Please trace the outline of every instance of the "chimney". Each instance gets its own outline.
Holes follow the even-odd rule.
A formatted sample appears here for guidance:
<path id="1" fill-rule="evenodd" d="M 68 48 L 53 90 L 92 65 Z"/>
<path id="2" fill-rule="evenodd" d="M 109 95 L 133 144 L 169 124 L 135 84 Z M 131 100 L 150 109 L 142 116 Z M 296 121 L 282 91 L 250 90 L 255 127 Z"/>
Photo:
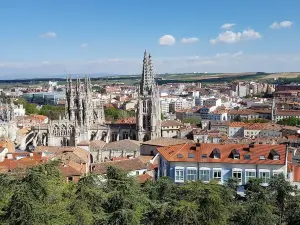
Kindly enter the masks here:
<path id="1" fill-rule="evenodd" d="M 200 145 L 199 141 L 198 139 L 198 142 L 196 144 L 196 149 L 194 150 L 200 150 L 201 143 Z"/>

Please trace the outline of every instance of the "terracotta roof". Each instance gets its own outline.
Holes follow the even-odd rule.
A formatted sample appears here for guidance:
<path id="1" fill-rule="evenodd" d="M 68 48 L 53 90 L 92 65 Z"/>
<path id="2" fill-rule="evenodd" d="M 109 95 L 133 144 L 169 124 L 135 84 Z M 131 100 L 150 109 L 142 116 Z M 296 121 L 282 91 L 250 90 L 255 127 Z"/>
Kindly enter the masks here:
<path id="1" fill-rule="evenodd" d="M 245 126 L 245 129 L 250 130 L 271 130 L 280 131 L 282 129 L 280 125 L 276 124 L 264 123 L 252 123 L 254 124 L 249 124 Z"/>
<path id="2" fill-rule="evenodd" d="M 94 140 L 90 141 L 90 148 L 95 149 L 95 148 L 100 149 L 98 148 L 102 149 L 103 147 L 106 143 L 106 142 L 99 140 Z"/>
<path id="3" fill-rule="evenodd" d="M 177 139 L 164 137 L 160 137 L 162 138 L 159 138 L 152 140 L 147 141 L 142 143 L 142 145 L 146 145 L 161 146 L 167 146 L 179 144 L 185 143 L 189 143 L 193 142 L 192 140 L 184 139 Z"/>
<path id="4" fill-rule="evenodd" d="M 60 170 L 64 176 L 81 176 L 85 175 L 87 171 L 85 166 L 75 162 L 71 161 L 66 164 L 61 164 L 59 167 Z"/>
<path id="5" fill-rule="evenodd" d="M 90 153 L 87 151 L 79 147 L 64 147 L 46 146 L 37 146 L 35 150 L 35 152 L 39 152 L 52 153 L 58 158 L 62 160 L 67 160 L 68 157 L 71 157 L 70 160 L 75 160 L 75 162 L 83 162 L 88 163 L 90 159 Z"/>
<path id="6" fill-rule="evenodd" d="M 120 119 L 114 122 L 116 124 L 136 124 L 136 117 L 130 117 L 128 118 Z"/>
<path id="7" fill-rule="evenodd" d="M 139 183 L 142 184 L 146 183 L 149 179 L 150 180 L 154 181 L 154 178 L 147 173 L 145 173 L 136 177 Z"/>
<path id="8" fill-rule="evenodd" d="M 276 112 L 276 116 L 300 116 L 300 110 L 279 110 Z"/>
<path id="9" fill-rule="evenodd" d="M 147 163 L 144 163 L 139 157 L 136 158 L 121 160 L 107 162 L 94 164 L 92 166 L 92 173 L 99 174 L 105 174 L 106 172 L 107 167 L 111 166 L 120 168 L 121 169 L 128 172 L 137 170 L 146 169 L 147 169 Z"/>
<path id="10" fill-rule="evenodd" d="M 220 144 L 213 144 L 201 143 L 199 147 L 194 144 L 188 143 L 186 144 L 177 145 L 166 147 L 159 147 L 158 150 L 161 155 L 168 161 L 181 162 L 193 162 L 216 163 L 232 163 L 237 164 L 241 163 L 252 164 L 275 164 L 284 165 L 286 157 L 286 145 L 256 145 L 248 151 L 250 145 L 240 144 L 228 144 L 224 145 Z M 279 152 L 280 156 L 280 160 L 273 160 L 268 157 L 272 148 Z M 213 149 L 219 149 L 221 155 L 220 159 L 216 159 L 211 156 Z M 233 149 L 239 150 L 240 155 L 240 159 L 233 159 L 231 154 Z M 250 155 L 250 159 L 244 159 L 244 155 Z M 194 158 L 189 158 L 189 153 L 193 154 Z M 264 160 L 260 159 L 260 156 L 264 156 L 266 158 Z M 206 158 L 201 157 L 204 154 L 206 154 Z"/>
<path id="11" fill-rule="evenodd" d="M 247 123 L 243 122 L 232 122 L 227 125 L 230 127 L 244 127 L 248 125 Z"/>
<path id="12" fill-rule="evenodd" d="M 90 145 L 90 141 L 89 141 L 84 140 L 80 142 L 76 145 L 79 146 L 89 146 Z"/>
<path id="13" fill-rule="evenodd" d="M 107 143 L 104 145 L 103 150 L 120 150 L 120 151 L 124 150 L 128 151 L 129 150 L 135 151 L 139 151 L 141 143 L 138 141 L 127 139 L 123 139 L 123 140 Z"/>
<path id="14" fill-rule="evenodd" d="M 165 120 L 167 121 L 162 121 L 161 126 L 163 127 L 178 126 L 182 126 L 184 125 L 180 122 L 175 120 Z"/>

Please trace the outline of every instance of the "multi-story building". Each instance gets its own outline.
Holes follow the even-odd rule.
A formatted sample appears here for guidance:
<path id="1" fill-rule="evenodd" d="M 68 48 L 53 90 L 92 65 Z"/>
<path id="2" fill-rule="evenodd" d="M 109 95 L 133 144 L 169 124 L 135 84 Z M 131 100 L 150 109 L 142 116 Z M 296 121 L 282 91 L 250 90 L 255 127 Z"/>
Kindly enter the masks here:
<path id="1" fill-rule="evenodd" d="M 162 121 L 161 126 L 161 136 L 164 137 L 168 137 L 170 138 L 177 137 L 178 134 L 180 130 L 183 126 L 184 125 L 180 122 L 175 120 L 165 120 L 167 121 Z"/>
<path id="2" fill-rule="evenodd" d="M 224 184 L 231 178 L 236 178 L 240 185 L 245 185 L 251 178 L 261 178 L 263 184 L 267 185 L 271 177 L 281 173 L 283 173 L 286 178 L 288 174 L 287 167 L 287 149 L 286 145 L 256 145 L 252 144 L 248 145 L 242 144 L 219 144 L 185 143 L 187 144 L 182 144 L 158 148 L 159 156 L 159 177 L 168 176 L 176 183 L 183 183 L 186 181 L 191 181 L 200 180 L 204 182 L 208 182 L 212 180 L 217 180 L 220 184 Z"/>
<path id="3" fill-rule="evenodd" d="M 247 123 L 241 122 L 233 122 L 228 124 L 228 137 L 233 138 L 244 137 L 244 127 L 248 125 Z"/>

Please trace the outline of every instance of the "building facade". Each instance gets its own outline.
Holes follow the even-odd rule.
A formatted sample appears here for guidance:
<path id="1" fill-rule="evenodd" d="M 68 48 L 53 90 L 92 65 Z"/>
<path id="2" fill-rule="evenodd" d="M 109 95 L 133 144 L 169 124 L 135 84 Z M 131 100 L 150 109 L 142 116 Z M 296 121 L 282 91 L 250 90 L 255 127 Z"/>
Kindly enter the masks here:
<path id="1" fill-rule="evenodd" d="M 220 184 L 224 184 L 231 178 L 235 178 L 239 181 L 239 185 L 244 185 L 252 178 L 261 178 L 263 184 L 267 185 L 271 177 L 276 175 L 282 172 L 287 178 L 287 149 L 285 145 L 261 145 L 229 144 L 225 145 L 217 144 L 188 143 L 175 146 L 157 148 L 160 155 L 159 166 L 159 176 L 168 176 L 176 183 L 183 183 L 186 181 L 191 181 L 200 180 L 204 182 L 208 182 L 212 180 L 217 180 Z"/>
<path id="2" fill-rule="evenodd" d="M 107 142 L 118 141 L 124 139 L 129 139 L 143 141 L 155 139 L 161 136 L 161 116 L 158 89 L 154 80 L 154 76 L 151 56 L 145 52 L 143 63 L 143 70 L 138 93 L 139 93 L 137 107 L 137 112 L 136 121 L 113 123 L 106 123 L 104 114 L 103 101 L 100 99 L 92 97 L 92 87 L 90 78 L 86 77 L 83 82 L 79 79 L 74 83 L 71 77 L 67 79 L 66 86 L 66 90 L 65 115 L 58 120 L 49 121 L 49 123 L 42 126 L 33 126 L 31 131 L 24 139 L 20 145 L 20 149 L 25 149 L 28 144 L 35 146 L 39 145 L 54 146 L 74 146 L 83 141 L 101 140 Z"/>
<path id="3" fill-rule="evenodd" d="M 138 99 L 137 118 L 136 122 L 137 128 L 137 135 L 138 141 L 146 141 L 155 139 L 161 137 L 161 114 L 160 109 L 159 94 L 154 78 L 154 73 L 152 63 L 151 54 L 147 55 L 147 52 L 145 51 L 144 55 L 142 76 L 138 92 L 139 94 Z"/>

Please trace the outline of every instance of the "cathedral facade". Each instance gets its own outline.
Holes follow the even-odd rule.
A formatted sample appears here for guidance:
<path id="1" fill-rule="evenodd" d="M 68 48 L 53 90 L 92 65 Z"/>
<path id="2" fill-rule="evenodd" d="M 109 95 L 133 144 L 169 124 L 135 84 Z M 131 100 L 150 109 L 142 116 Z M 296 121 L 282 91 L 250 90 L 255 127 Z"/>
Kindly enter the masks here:
<path id="1" fill-rule="evenodd" d="M 35 146 L 39 145 L 56 146 L 75 146 L 82 141 L 101 140 L 106 142 L 110 142 L 125 139 L 130 139 L 134 140 L 145 141 L 157 138 L 161 136 L 161 121 L 159 97 L 159 93 L 154 78 L 151 56 L 145 52 L 144 56 L 142 76 L 138 90 L 138 103 L 136 117 L 136 124 L 130 123 L 105 123 L 105 117 L 102 99 L 96 99 L 92 97 L 92 88 L 91 81 L 87 76 L 82 82 L 79 78 L 74 83 L 71 78 L 67 78 L 66 87 L 65 115 L 58 120 L 53 120 L 46 124 L 33 127 L 32 131 L 22 145 L 21 149 L 31 142 Z"/>

